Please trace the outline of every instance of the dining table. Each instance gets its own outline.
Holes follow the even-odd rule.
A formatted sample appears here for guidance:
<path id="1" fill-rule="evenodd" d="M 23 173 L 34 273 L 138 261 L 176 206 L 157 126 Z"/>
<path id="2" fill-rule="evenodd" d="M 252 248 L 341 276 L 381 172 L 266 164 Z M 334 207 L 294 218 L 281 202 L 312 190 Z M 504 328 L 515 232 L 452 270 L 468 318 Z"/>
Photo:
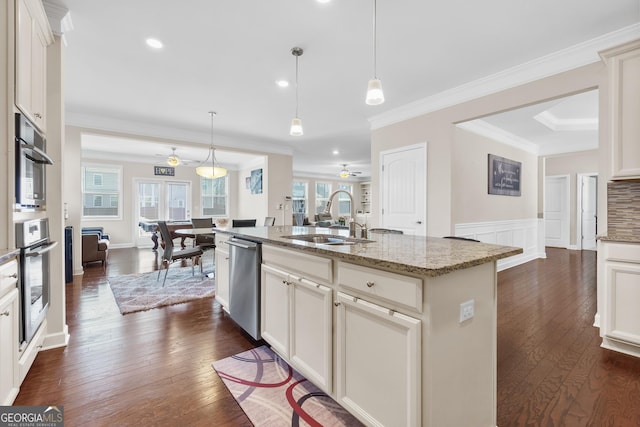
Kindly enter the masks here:
<path id="1" fill-rule="evenodd" d="M 204 227 L 202 228 L 188 228 L 178 229 L 174 231 L 175 234 L 180 236 L 189 237 L 195 238 L 195 236 L 202 235 L 215 236 L 215 232 L 213 227 Z M 205 273 L 209 277 L 214 277 L 214 272 Z M 214 250 L 214 265 L 215 263 L 215 248 Z"/>

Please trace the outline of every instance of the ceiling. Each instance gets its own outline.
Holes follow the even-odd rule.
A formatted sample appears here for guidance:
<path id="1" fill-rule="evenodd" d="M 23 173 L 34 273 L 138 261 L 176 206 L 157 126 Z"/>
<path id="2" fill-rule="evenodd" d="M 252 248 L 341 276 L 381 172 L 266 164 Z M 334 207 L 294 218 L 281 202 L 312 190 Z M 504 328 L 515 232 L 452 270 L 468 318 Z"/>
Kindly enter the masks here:
<path id="1" fill-rule="evenodd" d="M 382 81 L 387 102 L 375 107 L 364 103 L 367 82 L 373 75 L 372 1 L 334 0 L 324 4 L 314 0 L 249 0 L 230 2 L 203 0 L 170 1 L 166 0 L 50 0 L 69 8 L 73 29 L 65 32 L 65 87 L 66 123 L 137 136 L 134 145 L 131 140 L 118 141 L 93 139 L 86 148 L 98 157 L 123 146 L 130 154 L 143 157 L 164 153 L 169 154 L 173 145 L 186 158 L 204 158 L 211 139 L 209 110 L 217 111 L 214 128 L 217 158 L 224 164 L 239 164 L 253 160 L 226 157 L 235 149 L 293 154 L 295 175 L 337 174 L 344 162 L 364 178 L 370 175 L 370 120 L 463 85 L 629 27 L 639 35 L 640 0 L 542 0 L 535 2 L 515 2 L 511 0 L 460 1 L 378 0 L 377 75 Z M 299 61 L 299 114 L 304 126 L 304 136 L 294 138 L 288 134 L 290 122 L 295 114 L 295 58 L 290 51 L 297 45 L 305 50 Z M 483 120 L 517 135 L 519 131 L 510 127 L 510 117 Z M 155 51 L 144 43 L 147 37 L 159 38 L 165 47 Z M 161 146 L 145 146 L 145 135 L 169 140 Z M 288 88 L 279 87 L 274 83 L 281 78 L 292 82 Z M 199 154 L 187 150 L 192 145 L 205 147 Z"/>

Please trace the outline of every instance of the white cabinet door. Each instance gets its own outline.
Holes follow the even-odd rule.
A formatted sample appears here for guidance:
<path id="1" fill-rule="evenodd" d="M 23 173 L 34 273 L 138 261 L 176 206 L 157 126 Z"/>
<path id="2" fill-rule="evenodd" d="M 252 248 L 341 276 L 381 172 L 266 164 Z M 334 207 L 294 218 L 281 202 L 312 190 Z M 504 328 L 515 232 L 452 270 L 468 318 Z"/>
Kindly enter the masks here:
<path id="1" fill-rule="evenodd" d="M 215 273 L 216 293 L 215 298 L 228 313 L 229 309 L 229 254 L 225 247 L 218 246 L 215 252 Z"/>
<path id="2" fill-rule="evenodd" d="M 18 373 L 17 369 L 18 357 L 17 347 L 18 343 L 19 319 L 18 314 L 18 290 L 15 288 L 0 299 L 0 405 L 11 405 L 13 402 L 18 392 Z"/>
<path id="3" fill-rule="evenodd" d="M 337 325 L 336 330 L 337 362 L 337 397 L 340 404 L 368 425 L 381 426 L 417 426 L 421 424 L 421 324 L 419 320 L 395 312 L 391 310 L 339 292 L 337 298 Z"/>
<path id="4" fill-rule="evenodd" d="M 16 74 L 16 105 L 41 131 L 45 132 L 46 82 L 46 49 L 48 44 L 52 42 L 52 36 L 43 7 L 41 2 L 32 0 L 18 0 L 17 7 Z"/>
<path id="5" fill-rule="evenodd" d="M 270 344 L 274 350 L 287 360 L 289 357 L 289 348 L 290 342 L 289 287 L 290 275 L 282 271 L 264 264 L 262 264 L 261 275 L 262 280 L 261 285 L 261 332 L 262 338 Z"/>
<path id="6" fill-rule="evenodd" d="M 308 379 L 324 391 L 331 395 L 332 387 L 333 366 L 332 325 L 332 309 L 333 305 L 332 290 L 329 288 L 304 279 L 293 279 L 290 286 L 291 318 L 290 359 L 293 365 Z"/>
<path id="7" fill-rule="evenodd" d="M 640 299 L 640 264 L 617 262 L 605 262 L 605 273 L 604 312 L 603 331 L 606 336 L 611 338 L 640 346 L 640 311 L 637 306 Z"/>

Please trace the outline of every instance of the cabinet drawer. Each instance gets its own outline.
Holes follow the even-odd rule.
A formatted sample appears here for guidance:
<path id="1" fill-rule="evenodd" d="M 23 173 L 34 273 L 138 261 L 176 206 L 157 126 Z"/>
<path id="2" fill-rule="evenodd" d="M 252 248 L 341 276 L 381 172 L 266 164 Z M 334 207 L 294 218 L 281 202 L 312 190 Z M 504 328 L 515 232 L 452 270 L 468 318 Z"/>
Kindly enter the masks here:
<path id="1" fill-rule="evenodd" d="M 331 259 L 305 254 L 291 250 L 281 249 L 273 246 L 263 245 L 262 256 L 263 263 L 275 265 L 283 267 L 288 271 L 294 271 L 299 273 L 304 278 L 309 278 L 323 281 L 329 283 L 333 283 L 333 265 Z"/>
<path id="2" fill-rule="evenodd" d="M 604 256 L 607 261 L 616 261 L 636 263 L 640 263 L 640 244 L 627 243 L 611 243 L 607 242 L 604 246 Z"/>
<path id="3" fill-rule="evenodd" d="M 422 312 L 422 280 L 417 278 L 402 275 L 347 263 L 340 263 L 338 269 L 338 279 L 341 286 L 354 290 L 369 297 L 388 301 Z"/>
<path id="4" fill-rule="evenodd" d="M 0 266 L 0 297 L 6 294 L 13 289 L 16 288 L 18 273 L 18 265 L 17 260 L 14 259 Z"/>

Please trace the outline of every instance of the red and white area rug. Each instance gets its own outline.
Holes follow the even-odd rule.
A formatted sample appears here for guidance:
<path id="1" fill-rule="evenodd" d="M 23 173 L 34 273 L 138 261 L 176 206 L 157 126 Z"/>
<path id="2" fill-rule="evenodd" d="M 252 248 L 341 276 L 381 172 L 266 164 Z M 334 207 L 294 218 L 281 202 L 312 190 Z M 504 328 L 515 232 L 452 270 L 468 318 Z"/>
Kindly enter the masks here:
<path id="1" fill-rule="evenodd" d="M 251 421 L 256 426 L 361 426 L 362 424 L 327 395 L 294 370 L 267 346 L 262 346 L 213 363 L 213 367 Z"/>

